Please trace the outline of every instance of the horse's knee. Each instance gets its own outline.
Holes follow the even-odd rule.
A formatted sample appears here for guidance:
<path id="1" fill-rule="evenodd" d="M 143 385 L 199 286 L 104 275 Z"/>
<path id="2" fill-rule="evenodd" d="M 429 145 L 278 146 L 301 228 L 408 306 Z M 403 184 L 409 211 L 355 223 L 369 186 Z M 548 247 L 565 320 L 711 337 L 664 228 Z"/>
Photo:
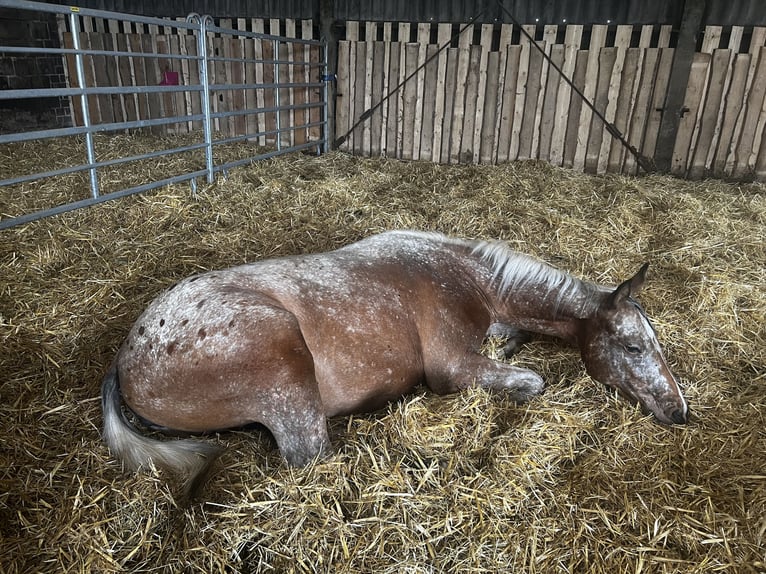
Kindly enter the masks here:
<path id="1" fill-rule="evenodd" d="M 487 362 L 479 363 L 475 380 L 477 385 L 487 389 L 507 393 L 514 401 L 525 402 L 542 393 L 544 388 L 544 382 L 541 376 L 531 370 L 502 363 L 487 360 Z"/>

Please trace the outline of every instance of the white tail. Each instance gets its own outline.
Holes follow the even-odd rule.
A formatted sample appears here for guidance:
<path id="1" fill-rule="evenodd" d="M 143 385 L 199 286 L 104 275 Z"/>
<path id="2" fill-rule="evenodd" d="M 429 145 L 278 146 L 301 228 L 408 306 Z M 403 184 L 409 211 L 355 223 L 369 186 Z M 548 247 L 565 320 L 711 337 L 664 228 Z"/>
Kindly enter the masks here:
<path id="1" fill-rule="evenodd" d="M 116 366 L 113 365 L 102 382 L 102 406 L 104 419 L 103 438 L 113 454 L 118 459 L 130 470 L 137 470 L 152 463 L 175 473 L 183 480 L 183 494 L 187 497 L 193 497 L 206 478 L 210 466 L 223 450 L 215 445 L 193 440 L 160 441 L 140 435 L 127 419 L 120 406 L 121 399 Z"/>

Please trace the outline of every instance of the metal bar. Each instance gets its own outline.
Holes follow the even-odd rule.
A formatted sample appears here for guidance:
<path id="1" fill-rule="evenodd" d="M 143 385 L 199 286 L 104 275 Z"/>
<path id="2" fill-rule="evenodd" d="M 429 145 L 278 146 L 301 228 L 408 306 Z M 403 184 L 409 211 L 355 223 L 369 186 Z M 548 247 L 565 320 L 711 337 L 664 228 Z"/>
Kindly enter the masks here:
<path id="1" fill-rule="evenodd" d="M 46 97 L 71 97 L 78 96 L 82 94 L 89 95 L 98 95 L 158 93 L 193 92 L 201 91 L 202 87 L 196 83 L 191 85 L 167 86 L 118 86 L 100 87 L 72 88 L 49 88 L 10 90 L 0 90 L 0 100 L 11 99 L 30 98 L 35 97 L 39 98 Z"/>
<path id="2" fill-rule="evenodd" d="M 9 8 L 39 12 L 45 12 L 63 14 L 67 15 L 76 14 L 80 16 L 89 16 L 104 19 L 114 19 L 146 24 L 164 26 L 170 26 L 182 29 L 194 30 L 196 25 L 186 22 L 153 17 L 149 17 L 103 10 L 84 8 L 66 5 L 57 5 L 25 0 L 0 0 L 0 8 Z"/>
<path id="3" fill-rule="evenodd" d="M 289 153 L 291 153 L 315 147 L 318 143 L 314 142 L 306 142 L 308 143 L 300 144 L 279 150 L 278 150 L 246 158 L 225 163 L 215 168 L 216 172 L 222 171 L 229 168 L 243 165 L 256 161 L 275 157 Z"/>
<path id="4" fill-rule="evenodd" d="M 278 110 L 275 114 L 277 135 L 276 136 L 277 150 L 281 150 L 281 131 L 280 124 L 281 126 L 280 102 L 280 91 L 279 87 L 275 87 L 275 105 Z M 274 65 L 274 78 L 277 85 L 279 84 L 279 60 L 275 60 Z M 278 58 L 279 52 L 279 40 L 274 40 L 274 53 Z"/>
<path id="5" fill-rule="evenodd" d="M 75 53 L 76 71 L 79 86 L 81 90 L 85 88 L 84 64 L 82 54 L 80 51 L 79 24 L 78 15 L 74 11 L 70 13 L 70 25 L 72 32 L 74 50 L 78 51 Z M 86 140 L 86 154 L 88 162 L 90 166 L 95 162 L 95 157 L 92 132 L 88 130 L 85 134 Z M 87 96 L 82 92 L 80 98 L 83 117 L 83 123 L 86 128 L 90 128 L 90 116 Z M 98 186 L 97 170 L 91 167 L 89 175 L 90 179 L 91 196 L 96 199 L 99 195 Z"/>
<path id="6" fill-rule="evenodd" d="M 141 57 L 150 58 L 157 58 L 181 60 L 195 60 L 196 56 L 183 55 L 177 54 L 166 54 L 150 52 L 140 52 L 118 51 L 83 49 L 78 53 L 89 56 Z M 28 47 L 6 46 L 0 45 L 0 53 L 19 53 L 42 54 L 75 54 L 79 52 L 72 48 L 52 48 Z"/>
<path id="7" fill-rule="evenodd" d="M 258 137 L 277 134 L 278 130 L 268 130 L 254 133 L 241 135 L 217 140 L 214 140 L 213 145 L 220 145 L 234 143 L 247 140 L 254 139 Z M 283 131 L 294 131 L 307 128 L 321 126 L 323 122 L 314 122 L 295 126 L 291 126 L 282 130 Z"/>
<path id="8" fill-rule="evenodd" d="M 91 206 L 111 200 L 143 192 L 160 187 L 189 180 L 205 174 L 205 169 L 153 182 L 131 188 L 101 195 L 87 199 L 58 206 L 33 213 L 11 218 L 4 219 L 0 219 L 0 230 L 41 219 L 47 217 L 64 213 L 78 209 Z"/>
<path id="9" fill-rule="evenodd" d="M 323 149 L 324 153 L 328 153 L 330 143 L 333 139 L 333 134 L 334 130 L 330 126 L 330 107 L 329 103 L 330 87 L 330 83 L 336 75 L 329 74 L 328 49 L 327 42 L 325 39 L 323 46 L 323 60 L 324 68 L 322 77 L 324 77 L 322 110 L 323 126 L 323 136 L 324 144 Z"/>
<path id="10" fill-rule="evenodd" d="M 207 24 L 212 22 L 212 18 L 207 15 L 201 16 L 194 14 L 188 17 L 189 20 L 197 19 L 199 26 L 196 30 L 198 42 L 198 53 L 200 84 L 204 87 L 201 92 L 201 102 L 204 116 L 203 125 L 206 158 L 207 180 L 208 183 L 213 183 L 214 179 L 213 160 L 211 114 L 210 89 L 208 74 L 207 33 Z"/>
<path id="11" fill-rule="evenodd" d="M 161 150 L 144 154 L 100 162 L 93 163 L 93 167 L 99 168 L 113 166 L 131 162 L 187 152 L 196 150 L 204 147 L 204 143 L 200 143 L 187 146 L 165 150 Z M 49 177 L 54 177 L 84 171 L 90 166 L 79 165 L 60 169 L 0 180 L 0 187 L 4 186 L 17 184 Z"/>
<path id="12" fill-rule="evenodd" d="M 0 144 L 10 143 L 40 139 L 51 139 L 51 138 L 129 129 L 135 129 L 181 123 L 192 121 L 203 121 L 205 117 L 201 114 L 197 114 L 192 116 L 177 116 L 169 118 L 161 118 L 149 120 L 138 120 L 130 122 L 99 124 L 88 126 L 68 128 L 62 128 L 4 135 L 0 135 Z"/>

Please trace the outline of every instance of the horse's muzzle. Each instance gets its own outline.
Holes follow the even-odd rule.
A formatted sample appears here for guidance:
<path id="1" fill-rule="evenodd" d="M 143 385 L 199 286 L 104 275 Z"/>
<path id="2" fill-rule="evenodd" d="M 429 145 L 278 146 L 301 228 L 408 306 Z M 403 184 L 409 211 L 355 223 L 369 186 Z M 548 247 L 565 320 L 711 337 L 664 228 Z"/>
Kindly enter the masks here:
<path id="1" fill-rule="evenodd" d="M 674 424 L 678 424 L 680 425 L 688 423 L 688 410 L 685 411 L 680 409 L 676 409 L 678 410 L 673 411 L 671 415 L 671 419 Z"/>

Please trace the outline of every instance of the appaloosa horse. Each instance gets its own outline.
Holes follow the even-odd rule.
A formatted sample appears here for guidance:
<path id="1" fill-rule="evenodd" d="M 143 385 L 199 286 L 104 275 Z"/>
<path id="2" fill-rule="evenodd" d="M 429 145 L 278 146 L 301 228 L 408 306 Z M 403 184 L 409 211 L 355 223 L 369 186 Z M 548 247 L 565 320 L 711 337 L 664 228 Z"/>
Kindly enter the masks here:
<path id="1" fill-rule="evenodd" d="M 138 434 L 122 411 L 120 397 L 141 420 L 167 431 L 202 433 L 260 423 L 271 431 L 282 454 L 291 465 L 303 465 L 330 449 L 326 417 L 376 410 L 423 382 L 436 394 L 452 393 L 472 385 L 508 392 L 514 400 L 526 401 L 542 392 L 543 380 L 537 373 L 481 356 L 478 349 L 487 333 L 510 336 L 510 350 L 529 332 L 557 336 L 579 347 L 587 372 L 595 379 L 622 392 L 667 425 L 687 422 L 687 405 L 664 358 L 652 326 L 634 297 L 643 286 L 647 265 L 615 290 L 584 282 L 496 242 L 460 240 L 433 233 L 393 230 L 328 253 L 285 257 L 202 274 L 185 279 L 161 294 L 135 322 L 103 381 L 104 438 L 114 454 L 132 469 L 153 462 L 186 476 L 189 493 L 198 486 L 219 449 L 194 439 L 160 441 Z"/>

